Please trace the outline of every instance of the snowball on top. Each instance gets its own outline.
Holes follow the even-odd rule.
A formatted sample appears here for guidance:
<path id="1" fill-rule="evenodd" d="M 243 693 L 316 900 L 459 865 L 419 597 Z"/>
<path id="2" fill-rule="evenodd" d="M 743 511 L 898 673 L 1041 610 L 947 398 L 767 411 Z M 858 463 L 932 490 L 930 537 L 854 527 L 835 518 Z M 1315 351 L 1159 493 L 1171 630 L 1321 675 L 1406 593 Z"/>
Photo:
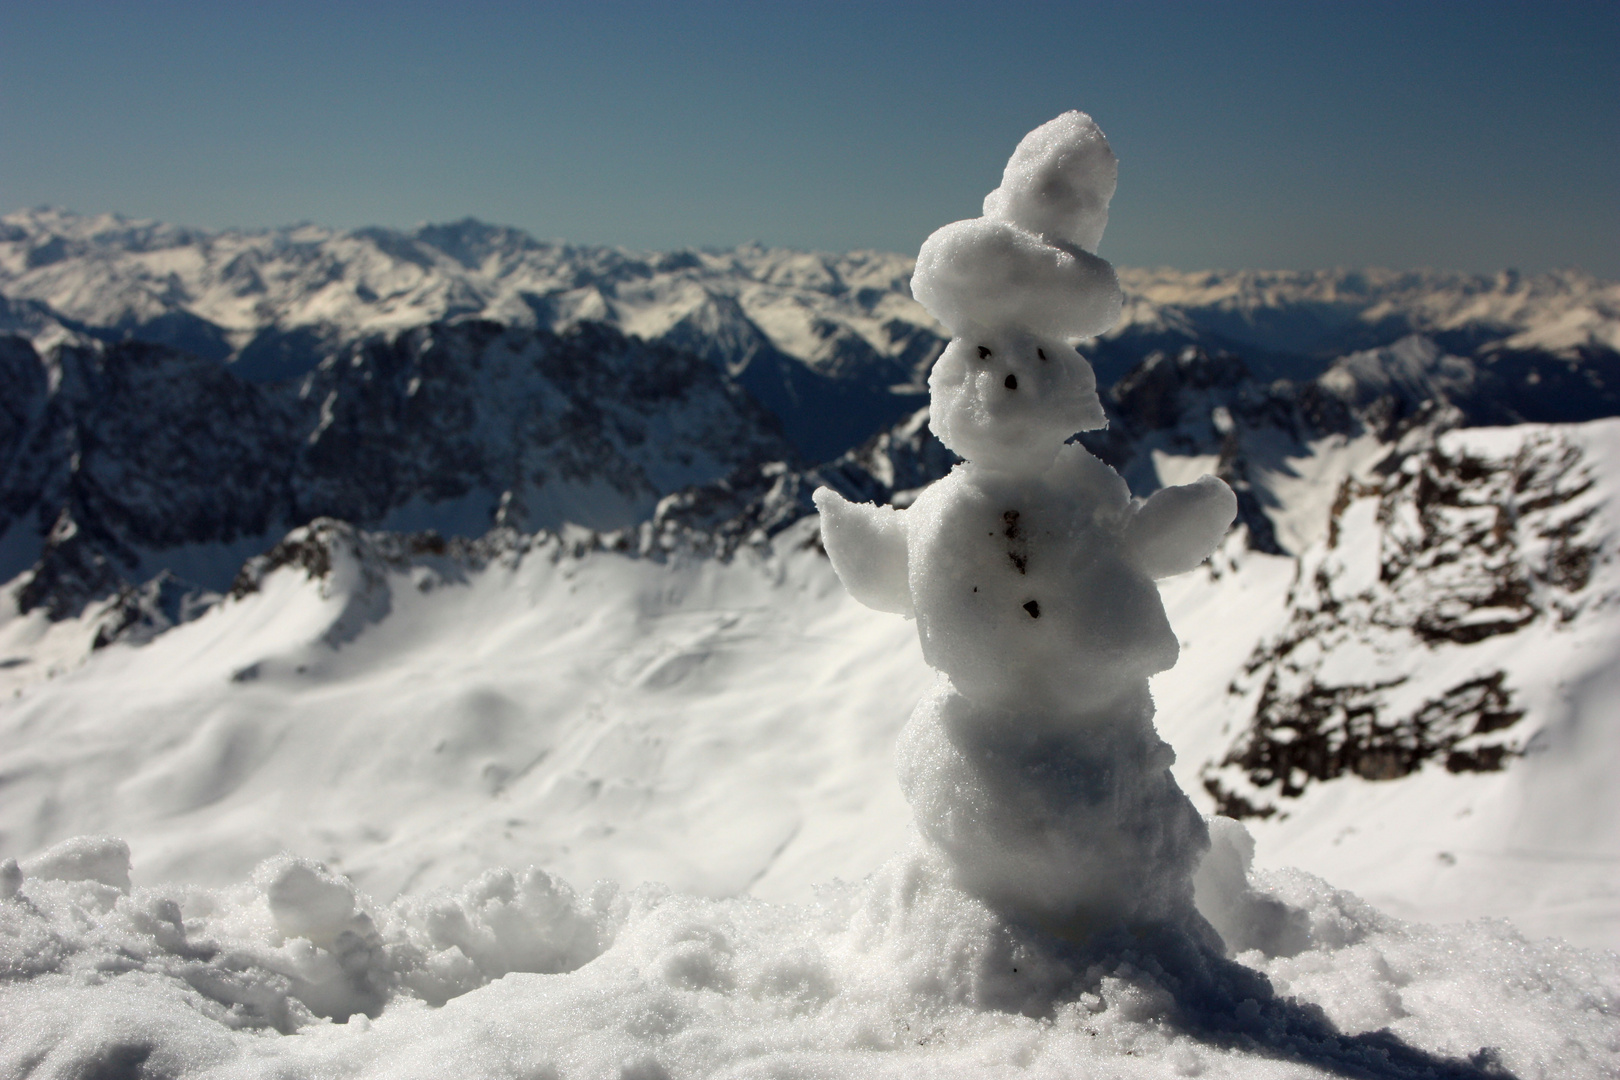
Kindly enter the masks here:
<path id="1" fill-rule="evenodd" d="M 1118 320 L 1122 299 L 1113 269 L 1106 261 L 1083 251 L 1059 249 L 1034 234 L 1005 222 L 979 218 L 951 223 L 934 232 L 921 246 L 912 280 L 913 296 L 956 337 L 981 328 L 1019 327 L 1042 336 L 1072 341 L 1101 334 Z"/>
<path id="2" fill-rule="evenodd" d="M 1107 223 L 1109 203 L 1117 185 L 1117 161 L 1102 132 L 1088 114 L 1071 110 L 1029 132 L 1018 145 L 1005 168 L 1001 185 L 984 198 L 983 217 L 1013 223 L 1052 244 L 1067 245 L 1095 254 Z"/>

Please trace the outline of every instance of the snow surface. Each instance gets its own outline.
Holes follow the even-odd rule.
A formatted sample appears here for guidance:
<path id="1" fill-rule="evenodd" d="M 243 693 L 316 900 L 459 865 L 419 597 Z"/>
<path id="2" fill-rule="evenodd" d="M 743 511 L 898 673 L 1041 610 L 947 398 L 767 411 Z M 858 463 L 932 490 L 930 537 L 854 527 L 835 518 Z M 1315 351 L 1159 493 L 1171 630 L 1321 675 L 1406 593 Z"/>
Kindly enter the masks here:
<path id="1" fill-rule="evenodd" d="M 1011 1007 L 998 977 L 1052 952 L 916 870 L 891 756 L 898 729 L 932 681 L 910 624 L 852 601 L 813 545 L 814 519 L 731 561 L 641 558 L 553 539 L 472 568 L 449 560 L 377 565 L 356 537 L 324 579 L 287 565 L 249 593 L 140 647 L 66 648 L 2 670 L 13 699 L 0 713 L 0 854 L 28 859 L 72 835 L 113 833 L 129 841 L 135 889 L 30 878 L 0 908 L 6 953 L 0 1072 L 82 1073 L 137 1059 L 181 1075 L 436 1075 L 449 1060 L 469 1076 L 776 1075 L 1342 1075 L 1343 1060 L 1286 1035 L 1310 1016 L 1251 987 L 1223 1006 L 1184 991 L 1163 950 L 1109 945 L 1097 959 L 1063 959 L 1081 986 L 1033 1018 Z M 1379 784 L 1350 777 L 1311 789 L 1287 820 L 1254 822 L 1260 894 L 1308 914 L 1309 944 L 1293 956 L 1239 955 L 1281 997 L 1316 1003 L 1344 1035 L 1381 1031 L 1454 1063 L 1453 1075 L 1614 1076 L 1618 972 L 1614 957 L 1536 939 L 1545 934 L 1616 948 L 1614 815 L 1600 799 L 1614 774 L 1614 699 L 1601 680 L 1620 652 L 1595 617 L 1502 660 L 1547 721 L 1549 753 L 1481 777 L 1430 770 Z M 1177 780 L 1206 809 L 1198 771 L 1230 741 L 1226 684 L 1258 641 L 1284 624 L 1296 561 L 1227 547 L 1212 566 L 1162 583 L 1182 659 L 1152 682 L 1162 734 L 1177 750 Z M 351 876 L 380 943 L 335 951 L 278 928 L 260 861 L 286 850 Z M 1511 446 L 1549 429 L 1585 448 L 1600 483 L 1601 529 L 1612 538 L 1611 478 L 1620 476 L 1620 421 L 1569 428 L 1458 432 L 1445 438 Z M 23 658 L 84 626 L 28 618 L 3 624 L 7 657 Z M 1403 924 L 1284 866 L 1298 864 L 1426 926 Z M 304 1017 L 348 1000 L 380 1015 L 338 1026 Z M 1531 796 L 1550 800 L 1505 834 L 1496 828 Z M 1387 1047 L 1387 1036 L 1370 1035 L 1333 1055 Z M 606 951 L 584 964 L 586 927 Z"/>
<path id="2" fill-rule="evenodd" d="M 555 1077 L 1186 1076 L 1273 1078 L 1318 1076 L 1596 1078 L 1615 1074 L 1620 957 L 1525 941 L 1502 923 L 1448 930 L 1401 924 L 1299 872 L 1253 877 L 1255 890 L 1293 925 L 1288 955 L 1246 951 L 1234 962 L 1212 957 L 1173 937 L 1104 939 L 1076 949 L 1006 921 L 946 884 L 924 854 L 905 852 L 860 885 L 827 888 L 809 905 L 793 907 L 601 886 L 582 896 L 542 872 L 489 871 L 459 890 L 378 906 L 317 865 L 284 857 L 264 864 L 251 882 L 222 890 L 124 887 L 116 844 L 86 841 L 34 864 L 25 878 L 7 863 L 0 912 L 1 1069 L 6 1075 L 274 1077 L 383 1076 Z"/>
<path id="3" fill-rule="evenodd" d="M 866 822 L 905 817 L 887 758 L 894 731 L 929 680 L 904 629 L 870 624 L 844 598 L 824 562 L 809 551 L 763 561 L 748 553 L 730 565 L 701 558 L 667 563 L 616 556 L 571 557 L 560 539 L 477 572 L 449 562 L 379 570 L 342 543 L 330 577 L 311 582 L 297 566 L 271 573 L 259 592 L 226 604 L 138 649 L 113 645 L 71 675 L 15 689 L 0 738 L 10 791 L 0 810 L 6 852 L 23 854 L 71 832 L 115 832 L 135 845 L 138 880 L 226 884 L 283 848 L 320 858 L 379 895 L 462 882 L 488 866 L 536 861 L 572 880 L 658 881 L 700 895 L 789 892 L 837 873 L 863 874 L 894 849 L 900 825 L 849 847 Z M 47 624 L 33 614 L 0 627 L 17 657 Z M 45 661 L 43 656 L 0 673 L 19 681 Z M 65 638 L 72 621 L 50 629 Z"/>
<path id="4" fill-rule="evenodd" d="M 38 612 L 0 622 L 0 746 L 0 856 L 22 857 L 75 834 L 112 832 L 130 841 L 138 885 L 172 880 L 219 887 L 245 878 L 258 860 L 285 849 L 330 863 L 378 898 L 463 883 L 487 866 L 540 864 L 570 882 L 662 880 L 683 892 L 802 901 L 819 882 L 860 879 L 903 843 L 908 815 L 892 773 L 891 748 L 911 707 L 933 683 L 911 625 L 851 600 L 811 541 L 817 522 L 805 520 L 764 553 L 745 546 L 734 561 L 645 559 L 609 551 L 576 553 L 559 539 L 481 569 L 429 560 L 312 580 L 296 565 L 272 572 L 260 589 L 138 647 L 119 643 L 88 655 L 94 618 L 53 623 Z M 1351 776 L 1310 788 L 1285 820 L 1251 821 L 1261 867 L 1301 865 L 1401 916 L 1438 924 L 1489 915 L 1585 944 L 1620 949 L 1616 821 L 1590 793 L 1610 790 L 1617 720 L 1600 678 L 1620 656 L 1605 603 L 1568 626 L 1541 625 L 1437 655 L 1448 665 L 1504 665 L 1549 753 L 1522 758 L 1502 773 L 1454 775 L 1438 768 L 1379 783 Z M 1199 770 L 1226 751 L 1241 715 L 1226 690 L 1259 641 L 1286 628 L 1297 561 L 1227 546 L 1209 568 L 1160 583 L 1181 658 L 1152 682 L 1161 732 L 1177 751 L 1176 778 L 1207 813 Z M 1562 428 L 1474 429 L 1445 437 L 1512 444 L 1555 430 L 1589 455 L 1604 509 L 1596 524 L 1613 545 L 1612 479 L 1620 474 L 1620 420 Z M 1564 793 L 1583 813 L 1543 812 L 1506 827 L 1533 788 L 1539 801 Z M 372 614 L 343 633 L 332 632 L 350 606 Z"/>

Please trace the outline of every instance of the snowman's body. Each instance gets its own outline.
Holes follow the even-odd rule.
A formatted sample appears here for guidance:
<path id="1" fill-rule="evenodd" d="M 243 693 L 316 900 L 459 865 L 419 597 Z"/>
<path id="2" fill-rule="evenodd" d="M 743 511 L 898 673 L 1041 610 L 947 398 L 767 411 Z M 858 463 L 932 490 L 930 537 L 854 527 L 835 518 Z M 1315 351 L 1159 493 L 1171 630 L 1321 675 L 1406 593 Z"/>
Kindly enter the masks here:
<path id="1" fill-rule="evenodd" d="M 1147 678 L 1174 665 L 1178 650 L 1153 579 L 1192 569 L 1210 553 L 1236 513 L 1232 491 L 1212 476 L 1135 501 L 1118 474 L 1067 438 L 1105 423 L 1090 367 L 1069 342 L 1105 329 L 1117 315 L 1120 296 L 1110 267 L 1089 252 L 1100 235 L 1113 185 L 1113 155 L 1088 117 L 1071 112 L 1025 137 L 981 218 L 945 227 L 924 243 L 913 291 L 955 335 L 930 374 L 931 425 L 942 441 L 967 459 L 904 510 L 849 503 L 827 488 L 816 492 L 825 548 L 850 593 L 871 607 L 916 616 L 925 659 L 945 676 L 917 708 L 899 743 L 900 781 L 923 834 L 946 855 L 959 884 L 1008 911 L 1074 937 L 1112 924 L 1193 923 L 1191 876 L 1209 842 L 1202 819 L 1168 772 L 1174 755 L 1154 730 Z"/>
<path id="2" fill-rule="evenodd" d="M 1230 521 L 1228 489 L 1213 480 L 1163 492 L 1146 502 L 1133 500 L 1119 475 L 1074 443 L 1061 447 L 1049 468 L 1031 477 L 965 463 L 924 491 L 907 511 L 851 503 L 818 492 L 828 553 L 857 598 L 915 614 L 925 659 L 947 677 L 919 704 L 901 735 L 898 758 L 901 785 L 923 834 L 947 856 L 960 885 L 1004 908 L 1072 937 L 1115 923 L 1185 922 L 1192 909 L 1191 875 L 1208 843 L 1202 819 L 1168 772 L 1175 755 L 1154 730 L 1147 678 L 1174 665 L 1179 648 L 1142 555 L 1155 552 L 1140 526 L 1176 516 L 1207 536 Z"/>
<path id="3" fill-rule="evenodd" d="M 926 578 L 912 594 L 924 656 L 930 665 L 949 674 L 957 689 L 981 703 L 1072 712 L 1101 707 L 1175 661 L 1178 649 L 1150 578 L 1130 562 L 1118 539 L 1133 511 L 1128 490 L 1119 475 L 1077 445 L 1065 446 L 1048 469 L 1034 477 L 995 471 L 968 462 L 923 492 L 908 512 L 908 565 Z"/>

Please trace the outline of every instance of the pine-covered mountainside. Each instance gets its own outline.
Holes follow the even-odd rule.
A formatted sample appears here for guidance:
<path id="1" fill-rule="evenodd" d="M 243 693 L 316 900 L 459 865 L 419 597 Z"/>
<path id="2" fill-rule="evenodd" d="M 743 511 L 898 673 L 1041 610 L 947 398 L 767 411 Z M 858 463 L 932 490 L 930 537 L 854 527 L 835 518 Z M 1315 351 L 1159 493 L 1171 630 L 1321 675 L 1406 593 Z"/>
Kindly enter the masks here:
<path id="1" fill-rule="evenodd" d="M 461 880 L 482 865 L 542 860 L 571 877 L 657 878 L 698 892 L 780 894 L 868 870 L 903 838 L 887 747 L 927 678 L 908 628 L 850 606 L 815 546 L 810 491 L 826 483 L 852 499 L 906 502 L 955 463 L 928 431 L 924 383 L 945 336 L 909 294 L 910 259 L 877 252 L 825 255 L 759 247 L 650 254 L 548 242 L 473 221 L 414 229 L 219 232 L 42 209 L 0 217 L 0 577 L 11 582 L 0 637 L 0 680 L 14 698 L 0 713 L 0 856 L 21 855 L 78 832 L 116 831 L 153 875 L 225 882 L 284 846 L 324 858 L 383 896 Z M 1583 275 L 1123 270 L 1124 319 L 1087 346 L 1112 422 L 1082 440 L 1143 494 L 1215 472 L 1239 494 L 1239 524 L 1207 568 L 1164 587 L 1184 659 L 1154 685 L 1184 788 L 1253 826 L 1263 854 L 1321 872 L 1401 914 L 1511 914 L 1533 929 L 1608 943 L 1620 914 L 1607 796 L 1582 789 L 1620 740 L 1591 730 L 1619 638 L 1620 285 Z M 1569 857 L 1560 873 L 1509 887 L 1550 850 Z M 689 851 L 698 834 L 734 841 Z"/>

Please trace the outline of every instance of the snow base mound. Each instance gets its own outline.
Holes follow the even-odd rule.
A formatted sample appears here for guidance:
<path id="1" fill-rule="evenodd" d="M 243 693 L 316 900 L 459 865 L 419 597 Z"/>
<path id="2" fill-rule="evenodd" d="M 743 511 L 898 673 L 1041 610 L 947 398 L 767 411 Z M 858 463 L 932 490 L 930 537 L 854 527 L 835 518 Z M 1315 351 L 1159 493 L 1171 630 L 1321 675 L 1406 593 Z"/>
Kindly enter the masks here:
<path id="1" fill-rule="evenodd" d="M 317 864 L 285 856 L 264 863 L 251 882 L 227 889 L 127 887 L 107 842 L 74 842 L 101 853 L 96 875 L 75 877 L 73 859 L 35 860 L 32 872 L 9 863 L 0 915 L 0 1076 L 369 1077 L 556 1077 L 1158 1076 L 1601 1077 L 1620 1069 L 1620 956 L 1525 940 L 1503 922 L 1439 928 L 1399 923 L 1305 873 L 1246 874 L 1241 840 L 1217 830 L 1215 875 L 1199 887 L 1225 897 L 1213 923 L 1278 912 L 1288 933 L 1250 935 L 1269 945 L 1224 958 L 1173 929 L 1102 935 L 1081 946 L 1007 919 L 951 884 L 946 867 L 919 842 L 860 885 L 832 885 L 807 907 L 690 897 L 647 885 L 626 893 L 605 885 L 583 896 L 541 871 L 491 871 L 460 890 L 406 898 L 381 908 Z"/>

